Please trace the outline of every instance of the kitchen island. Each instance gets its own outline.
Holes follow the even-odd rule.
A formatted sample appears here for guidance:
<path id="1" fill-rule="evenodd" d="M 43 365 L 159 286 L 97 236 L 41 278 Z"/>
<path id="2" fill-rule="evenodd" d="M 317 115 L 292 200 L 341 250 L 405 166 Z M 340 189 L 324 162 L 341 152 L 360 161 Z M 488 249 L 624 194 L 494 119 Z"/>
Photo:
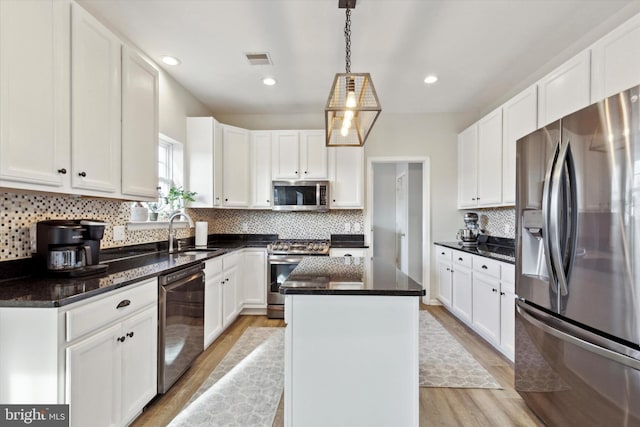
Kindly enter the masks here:
<path id="1" fill-rule="evenodd" d="M 381 259 L 317 257 L 305 257 L 279 289 L 285 297 L 285 426 L 413 426 L 418 426 L 419 387 L 418 382 L 418 348 L 419 300 L 425 293 L 423 287 L 395 268 L 393 264 Z"/>

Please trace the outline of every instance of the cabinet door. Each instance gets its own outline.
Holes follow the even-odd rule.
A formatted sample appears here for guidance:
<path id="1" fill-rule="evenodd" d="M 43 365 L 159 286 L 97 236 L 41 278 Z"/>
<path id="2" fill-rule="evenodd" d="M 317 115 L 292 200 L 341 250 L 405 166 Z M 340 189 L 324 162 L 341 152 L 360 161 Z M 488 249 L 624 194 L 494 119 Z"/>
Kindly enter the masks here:
<path id="1" fill-rule="evenodd" d="M 70 425 L 74 427 L 95 426 L 120 426 L 121 376 L 121 358 L 123 342 L 119 340 L 123 336 L 120 323 L 75 344 L 66 349 L 66 370 L 65 403 L 70 404 Z"/>
<path id="2" fill-rule="evenodd" d="M 640 14 L 635 16 L 596 42 L 591 49 L 591 104 L 607 97 L 640 84 Z"/>
<path id="3" fill-rule="evenodd" d="M 539 92 L 538 115 L 538 127 L 544 126 L 568 114 L 576 111 L 590 104 L 590 51 L 584 51 L 574 57 L 546 76 L 538 82 Z"/>
<path id="4" fill-rule="evenodd" d="M 223 297 L 223 324 L 225 328 L 234 321 L 238 313 L 238 267 L 234 265 L 228 269 L 225 269 L 224 274 Z"/>
<path id="5" fill-rule="evenodd" d="M 496 344 L 500 342 L 500 311 L 499 280 L 481 274 L 473 273 L 473 326 L 489 341 Z"/>
<path id="6" fill-rule="evenodd" d="M 266 307 L 267 284 L 266 271 L 266 252 L 262 249 L 247 250 L 244 254 L 243 281 L 243 299 L 244 305 L 252 305 L 254 308 L 259 307 Z"/>
<path id="7" fill-rule="evenodd" d="M 158 195 L 157 187 L 158 183 L 157 161 L 158 139 L 158 70 L 130 48 L 123 46 L 122 51 L 122 195 L 153 200 L 157 199 Z"/>
<path id="8" fill-rule="evenodd" d="M 121 43 L 110 31 L 80 7 L 72 4 L 71 78 L 72 168 L 71 184 L 75 188 L 111 193 L 120 193 L 121 129 L 121 66 L 120 55 Z"/>
<path id="9" fill-rule="evenodd" d="M 513 360 L 514 356 L 515 322 L 515 297 L 514 293 L 507 290 L 502 286 L 500 297 L 500 345 L 503 351 Z"/>
<path id="10" fill-rule="evenodd" d="M 187 143 L 185 148 L 188 177 L 187 187 L 191 191 L 196 191 L 195 201 L 190 204 L 191 207 L 214 207 L 214 130 L 216 122 L 212 117 L 187 117 Z"/>
<path id="11" fill-rule="evenodd" d="M 210 273 L 206 271 L 205 293 L 204 332 L 204 347 L 207 347 L 219 336 L 223 329 L 223 314 L 222 310 L 224 277 L 222 272 Z"/>
<path id="12" fill-rule="evenodd" d="M 441 303 L 447 307 L 451 307 L 452 291 L 452 272 L 451 263 L 445 262 L 438 262 L 438 275 L 439 295 L 439 299 Z"/>
<path id="13" fill-rule="evenodd" d="M 536 130 L 537 126 L 537 86 L 534 85 L 513 98 L 503 105 L 503 137 L 502 168 L 502 198 L 503 204 L 515 204 L 516 172 L 516 143 L 518 139 Z"/>
<path id="14" fill-rule="evenodd" d="M 122 344 L 122 391 L 121 396 L 122 408 L 121 412 L 123 424 L 128 424 L 157 393 L 157 322 L 158 318 L 157 305 L 153 305 L 123 322 L 122 331 L 125 340 Z"/>
<path id="15" fill-rule="evenodd" d="M 478 123 L 478 142 L 477 165 L 477 185 L 478 189 L 477 198 L 478 206 L 493 206 L 500 205 L 502 201 L 502 109 L 499 108 L 483 118 Z"/>
<path id="16" fill-rule="evenodd" d="M 302 178 L 307 179 L 327 179 L 328 175 L 328 161 L 327 148 L 325 142 L 325 130 L 312 130 L 310 131 L 300 131 L 300 154 Z"/>
<path id="17" fill-rule="evenodd" d="M 224 200 L 223 205 L 227 207 L 249 207 L 249 184 L 250 180 L 249 167 L 249 136 L 247 130 L 227 125 L 222 125 L 222 155 L 223 159 L 222 163 L 223 173 L 222 183 Z"/>
<path id="18" fill-rule="evenodd" d="M 219 207 L 223 206 L 223 181 L 224 177 L 223 160 L 223 132 L 224 126 L 220 123 L 214 120 L 213 159 L 213 166 L 214 170 L 213 179 L 213 203 L 215 207 Z"/>
<path id="19" fill-rule="evenodd" d="M 271 132 L 258 131 L 251 133 L 252 166 L 251 170 L 253 186 L 252 191 L 252 201 L 251 206 L 255 208 L 271 208 L 270 196 L 272 187 L 271 172 L 272 174 L 272 136 Z"/>
<path id="20" fill-rule="evenodd" d="M 13 186 L 13 182 L 41 185 L 49 187 L 51 191 L 68 191 L 70 165 L 69 64 L 70 53 L 69 46 L 69 2 L 56 0 L 25 2 L 20 0 L 10 1 L 2 0 L 0 6 L 0 180 L 13 181 L 6 186 Z"/>
<path id="21" fill-rule="evenodd" d="M 477 207 L 477 184 L 478 128 L 476 123 L 474 125 L 465 130 L 458 135 L 458 208 Z"/>
<path id="22" fill-rule="evenodd" d="M 452 308 L 456 315 L 470 324 L 472 321 L 472 277 L 470 269 L 457 265 L 453 265 L 452 288 Z"/>
<path id="23" fill-rule="evenodd" d="M 273 153 L 272 157 L 273 163 L 273 179 L 300 179 L 299 148 L 299 138 L 298 131 L 280 131 L 274 132 L 273 143 Z"/>
<path id="24" fill-rule="evenodd" d="M 364 151 L 362 147 L 332 147 L 328 148 L 329 156 L 329 165 L 331 181 L 331 208 L 363 209 Z"/>

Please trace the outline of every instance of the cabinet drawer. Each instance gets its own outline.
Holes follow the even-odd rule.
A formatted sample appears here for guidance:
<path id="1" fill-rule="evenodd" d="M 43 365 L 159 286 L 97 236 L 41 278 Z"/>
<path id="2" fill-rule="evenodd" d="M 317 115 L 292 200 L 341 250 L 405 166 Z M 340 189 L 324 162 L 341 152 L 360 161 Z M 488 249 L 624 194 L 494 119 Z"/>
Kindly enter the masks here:
<path id="1" fill-rule="evenodd" d="M 205 261 L 205 276 L 208 277 L 222 272 L 223 268 L 223 257 L 218 257 Z"/>
<path id="2" fill-rule="evenodd" d="M 500 268 L 501 262 L 489 259 L 485 257 L 478 256 L 474 256 L 473 265 L 473 271 L 477 272 L 491 276 L 496 278 L 500 278 Z"/>
<path id="3" fill-rule="evenodd" d="M 451 261 L 452 257 L 452 251 L 451 249 L 439 246 L 436 246 L 436 249 L 437 259 L 441 261 Z"/>
<path id="4" fill-rule="evenodd" d="M 502 262 L 501 273 L 501 280 L 506 283 L 516 284 L 515 283 L 515 266 L 511 264 L 503 263 Z"/>
<path id="5" fill-rule="evenodd" d="M 452 260 L 454 264 L 460 265 L 469 268 L 473 267 L 472 266 L 472 259 L 473 255 L 464 252 L 452 250 Z"/>
<path id="6" fill-rule="evenodd" d="M 239 251 L 237 251 L 230 254 L 225 255 L 221 258 L 222 260 L 224 270 L 237 265 L 239 262 L 240 255 Z"/>
<path id="7" fill-rule="evenodd" d="M 120 291 L 115 291 L 103 297 L 95 297 L 79 307 L 73 308 L 66 312 L 66 341 L 72 341 L 90 332 L 117 321 L 131 314 L 148 305 L 157 304 L 158 289 L 157 278 L 153 278 L 144 281 L 139 284 L 124 288 Z"/>
<path id="8" fill-rule="evenodd" d="M 339 257 L 350 256 L 363 258 L 366 257 L 367 248 L 330 248 L 330 257 Z"/>

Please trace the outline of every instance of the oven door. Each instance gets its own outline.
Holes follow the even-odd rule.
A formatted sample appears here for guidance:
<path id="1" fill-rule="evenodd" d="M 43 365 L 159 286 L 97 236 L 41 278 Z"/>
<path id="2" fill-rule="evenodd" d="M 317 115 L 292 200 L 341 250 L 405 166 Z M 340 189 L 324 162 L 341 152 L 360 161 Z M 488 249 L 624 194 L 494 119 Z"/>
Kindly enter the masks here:
<path id="1" fill-rule="evenodd" d="M 303 257 L 301 256 L 277 255 L 270 255 L 269 258 L 268 278 L 269 282 L 269 290 L 267 294 L 267 301 L 269 306 L 276 305 L 284 305 L 284 295 L 280 294 L 279 289 L 282 284 L 301 261 Z"/>

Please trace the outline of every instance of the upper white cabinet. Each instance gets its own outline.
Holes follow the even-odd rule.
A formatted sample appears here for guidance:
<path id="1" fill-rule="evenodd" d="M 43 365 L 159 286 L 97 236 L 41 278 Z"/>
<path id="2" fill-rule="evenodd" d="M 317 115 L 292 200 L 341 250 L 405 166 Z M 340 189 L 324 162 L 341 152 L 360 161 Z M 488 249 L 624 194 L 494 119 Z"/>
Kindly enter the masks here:
<path id="1" fill-rule="evenodd" d="M 333 209 L 363 209 L 363 182 L 364 160 L 364 149 L 361 147 L 332 147 L 328 149 L 329 155 L 329 175 L 331 180 L 330 207 Z"/>
<path id="2" fill-rule="evenodd" d="M 122 195 L 151 199 L 157 199 L 158 173 L 157 175 L 158 123 L 158 70 L 145 60 L 137 52 L 123 45 L 122 51 Z"/>
<path id="3" fill-rule="evenodd" d="M 213 117 L 187 117 L 187 140 L 186 149 L 188 180 L 188 189 L 196 192 L 195 201 L 191 203 L 191 207 L 216 207 L 221 206 L 222 188 L 222 126 Z"/>
<path id="4" fill-rule="evenodd" d="M 251 134 L 251 159 L 252 189 L 251 206 L 255 208 L 271 208 L 272 170 L 272 132 L 266 131 L 253 131 Z"/>
<path id="5" fill-rule="evenodd" d="M 590 52 L 586 50 L 570 59 L 538 82 L 538 127 L 544 126 L 566 115 L 589 105 L 590 101 Z"/>
<path id="6" fill-rule="evenodd" d="M 471 208 L 483 206 L 501 205 L 502 176 L 502 109 L 497 109 L 458 135 L 458 208 Z"/>
<path id="7" fill-rule="evenodd" d="M 248 207 L 250 203 L 250 190 L 249 158 L 250 154 L 249 147 L 249 130 L 227 125 L 222 125 L 222 189 L 223 199 L 222 204 L 226 207 Z"/>
<path id="8" fill-rule="evenodd" d="M 317 130 L 299 131 L 293 130 L 291 131 L 273 131 L 272 159 L 273 164 L 272 173 L 273 179 L 327 179 L 327 149 L 325 145 L 324 130 Z"/>
<path id="9" fill-rule="evenodd" d="M 591 47 L 591 103 L 596 102 L 619 92 L 640 84 L 640 15 L 636 15 L 613 31 L 602 38 Z"/>
<path id="10" fill-rule="evenodd" d="M 70 2 L 56 0 L 42 1 L 2 0 L 0 7 L 0 185 L 9 187 L 37 189 L 39 185 L 51 191 L 68 192 L 71 167 L 69 154 L 70 148 L 70 88 L 69 83 L 70 39 Z"/>
<path id="11" fill-rule="evenodd" d="M 71 187 L 118 195 L 120 191 L 121 163 L 121 43 L 114 34 L 81 7 L 72 4 L 71 57 L 71 121 L 72 125 L 71 174 Z"/>
<path id="12" fill-rule="evenodd" d="M 502 202 L 505 204 L 515 204 L 516 162 L 516 143 L 518 139 L 536 130 L 537 126 L 537 86 L 534 85 L 519 94 L 503 105 L 502 110 L 503 117 L 502 160 Z"/>

